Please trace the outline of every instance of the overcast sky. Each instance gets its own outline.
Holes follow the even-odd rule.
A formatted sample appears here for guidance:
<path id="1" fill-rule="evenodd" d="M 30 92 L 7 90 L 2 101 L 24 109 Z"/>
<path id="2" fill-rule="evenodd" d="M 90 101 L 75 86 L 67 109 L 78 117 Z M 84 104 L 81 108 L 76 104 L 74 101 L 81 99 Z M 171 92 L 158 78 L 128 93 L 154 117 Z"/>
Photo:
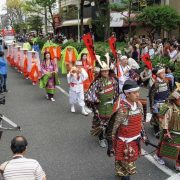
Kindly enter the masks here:
<path id="1" fill-rule="evenodd" d="M 5 12 L 1 10 L 5 7 L 6 1 L 7 0 L 0 0 L 0 14 L 4 14 Z"/>

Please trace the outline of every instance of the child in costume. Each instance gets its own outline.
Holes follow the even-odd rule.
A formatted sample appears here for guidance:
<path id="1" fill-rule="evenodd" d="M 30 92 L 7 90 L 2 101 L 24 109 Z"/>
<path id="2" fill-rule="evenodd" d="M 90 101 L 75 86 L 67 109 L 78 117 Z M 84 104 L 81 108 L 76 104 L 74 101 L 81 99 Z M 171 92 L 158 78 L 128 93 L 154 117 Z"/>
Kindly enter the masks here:
<path id="1" fill-rule="evenodd" d="M 69 100 L 71 107 L 71 112 L 74 113 L 75 111 L 75 106 L 74 106 L 77 102 L 81 107 L 81 113 L 86 116 L 88 115 L 88 114 L 85 109 L 84 94 L 83 82 L 88 78 L 88 74 L 87 73 L 83 68 L 77 66 L 82 66 L 82 61 L 77 61 L 76 64 L 76 66 L 73 66 L 70 71 L 67 75 L 67 78 L 69 86 Z"/>

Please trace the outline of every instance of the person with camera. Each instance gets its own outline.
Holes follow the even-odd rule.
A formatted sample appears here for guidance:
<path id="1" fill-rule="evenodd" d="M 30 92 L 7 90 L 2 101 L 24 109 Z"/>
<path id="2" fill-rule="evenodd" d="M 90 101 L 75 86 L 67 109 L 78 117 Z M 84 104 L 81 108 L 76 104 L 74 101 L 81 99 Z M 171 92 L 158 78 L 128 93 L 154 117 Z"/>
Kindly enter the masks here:
<path id="1" fill-rule="evenodd" d="M 69 70 L 71 71 L 67 74 L 67 78 L 69 86 L 69 102 L 71 106 L 71 112 L 74 113 L 75 113 L 75 106 L 74 106 L 77 102 L 81 107 L 81 113 L 86 116 L 88 115 L 88 113 L 85 108 L 84 95 L 84 91 L 83 82 L 88 79 L 88 75 L 84 68 L 82 68 L 82 61 L 78 60 L 80 61 L 76 61 L 76 66 L 74 66 Z"/>
<path id="2" fill-rule="evenodd" d="M 0 165 L 0 170 L 2 174 L 4 180 L 18 180 L 23 179 L 23 180 L 27 179 L 38 180 L 46 180 L 46 175 L 38 161 L 34 159 L 30 159 L 23 156 L 26 154 L 26 151 L 28 143 L 25 137 L 21 136 L 17 136 L 13 138 L 11 142 L 11 149 L 13 153 L 13 156 L 11 160 L 7 161 Z"/>
<path id="3" fill-rule="evenodd" d="M 2 51 L 0 51 L 0 93 L 7 92 L 8 92 L 6 85 L 7 75 L 7 62 L 5 58 L 4 57 L 4 52 Z"/>

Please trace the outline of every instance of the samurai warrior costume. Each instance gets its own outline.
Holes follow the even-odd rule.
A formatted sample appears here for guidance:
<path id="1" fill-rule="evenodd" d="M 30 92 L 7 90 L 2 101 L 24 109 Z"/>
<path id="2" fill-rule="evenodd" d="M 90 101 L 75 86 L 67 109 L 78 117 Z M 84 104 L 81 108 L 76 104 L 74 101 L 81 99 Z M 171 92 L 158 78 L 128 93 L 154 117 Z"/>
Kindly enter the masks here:
<path id="1" fill-rule="evenodd" d="M 130 175 L 132 175 L 136 173 L 136 169 L 135 162 L 138 158 L 141 153 L 140 141 L 141 137 L 144 137 L 145 133 L 144 133 L 142 121 L 143 121 L 143 110 L 142 103 L 141 105 L 140 101 L 136 102 L 134 102 L 134 105 L 130 104 L 126 99 L 120 101 L 120 105 L 118 111 L 111 117 L 115 119 L 115 120 L 112 133 L 112 137 L 115 156 L 115 169 L 116 175 L 121 176 L 123 180 L 128 179 L 130 179 Z M 130 92 L 137 91 L 139 88 L 135 82 L 131 80 L 127 80 L 124 85 L 123 88 L 123 92 Z"/>
<path id="2" fill-rule="evenodd" d="M 151 120 L 151 124 L 152 124 L 154 128 L 155 136 L 158 137 L 159 131 L 159 120 L 158 115 L 160 107 L 163 105 L 169 96 L 169 87 L 166 81 L 161 79 L 158 76 L 155 82 L 152 86 L 149 92 L 149 95 L 150 107 L 152 110 L 153 115 Z M 159 69 L 156 74 L 160 73 L 165 70 L 163 69 Z"/>
<path id="3" fill-rule="evenodd" d="M 171 103 L 167 103 L 162 106 L 160 110 L 160 120 L 161 134 L 160 147 L 157 153 L 158 154 L 154 156 L 156 160 L 162 164 L 164 164 L 164 161 L 160 158 L 162 157 L 166 157 L 176 161 L 176 170 L 180 171 L 180 106 L 176 105 L 173 101 L 175 100 L 179 100 L 180 98 L 180 91 L 175 90 L 170 97 L 170 101 L 172 101 Z"/>
<path id="4" fill-rule="evenodd" d="M 85 100 L 86 104 L 88 107 L 93 109 L 94 115 L 93 119 L 92 126 L 91 134 L 95 136 L 99 136 L 100 144 L 101 147 L 106 147 L 105 142 L 103 146 L 102 144 L 100 143 L 104 141 L 104 133 L 107 128 L 109 121 L 113 113 L 113 110 L 114 104 L 119 95 L 118 91 L 119 93 L 118 83 L 116 79 L 112 77 L 97 77 L 92 83 L 89 89 L 85 95 Z M 100 63 L 101 67 L 101 71 L 109 70 L 109 63 L 106 64 L 105 62 L 100 62 L 100 57 L 98 56 L 97 58 Z"/>

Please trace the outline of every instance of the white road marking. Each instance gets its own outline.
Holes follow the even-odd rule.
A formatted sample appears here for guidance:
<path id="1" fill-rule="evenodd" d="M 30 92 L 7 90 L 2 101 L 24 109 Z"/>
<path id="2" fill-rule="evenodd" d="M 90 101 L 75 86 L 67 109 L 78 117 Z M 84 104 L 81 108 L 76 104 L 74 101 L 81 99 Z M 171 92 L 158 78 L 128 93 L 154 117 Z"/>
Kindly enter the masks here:
<path id="1" fill-rule="evenodd" d="M 172 176 L 166 179 L 167 180 L 179 180 L 180 178 L 180 173 L 177 174 Z"/>
<path id="2" fill-rule="evenodd" d="M 147 155 L 144 156 L 144 157 L 158 168 L 166 174 L 172 177 L 174 177 L 174 176 L 178 174 L 176 173 L 172 170 L 166 166 L 158 164 L 156 160 L 154 159 L 152 155 L 148 154 L 143 148 L 142 150 L 142 154 L 147 154 Z M 63 89 L 59 86 L 56 86 L 57 90 L 58 89 L 64 94 L 68 97 L 69 97 L 69 94 Z M 171 179 L 168 179 L 168 180 L 172 180 Z M 90 114 L 91 116 L 93 115 L 91 114 Z M 174 180 L 176 179 L 172 179 L 173 180 Z"/>
<path id="3" fill-rule="evenodd" d="M 153 157 L 152 155 L 148 154 L 148 153 L 148 152 L 143 149 L 140 150 L 142 150 L 142 154 L 146 154 L 148 155 L 143 156 L 162 171 L 168 175 L 171 176 L 173 176 L 177 174 L 172 170 L 168 168 L 168 167 L 164 165 L 160 165 Z"/>
<path id="4" fill-rule="evenodd" d="M 64 94 L 69 97 L 69 94 L 63 89 L 59 86 L 56 86 L 57 90 L 58 89 Z"/>

